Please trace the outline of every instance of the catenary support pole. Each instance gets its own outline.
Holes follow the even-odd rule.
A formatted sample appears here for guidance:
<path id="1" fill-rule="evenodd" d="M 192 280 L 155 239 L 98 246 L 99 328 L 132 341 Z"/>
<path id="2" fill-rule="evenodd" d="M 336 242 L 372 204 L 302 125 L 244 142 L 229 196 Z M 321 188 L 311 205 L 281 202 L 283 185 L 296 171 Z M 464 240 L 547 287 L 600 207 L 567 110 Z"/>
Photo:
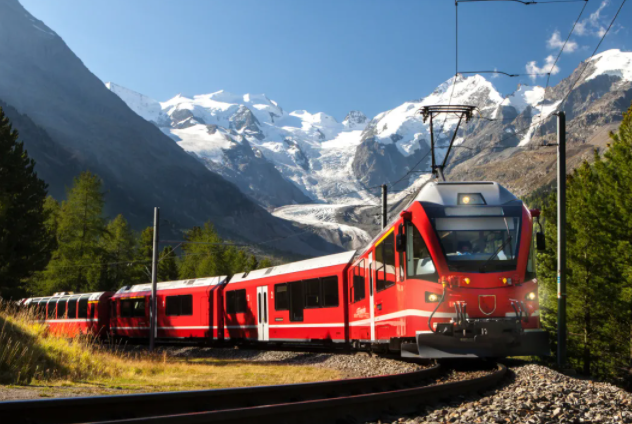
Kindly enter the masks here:
<path id="1" fill-rule="evenodd" d="M 149 350 L 153 352 L 156 337 L 157 335 L 157 277 L 159 234 L 159 208 L 155 206 L 154 213 L 153 242 L 152 259 L 152 286 L 150 308 L 150 341 Z"/>
<path id="2" fill-rule="evenodd" d="M 382 228 L 386 228 L 388 219 L 387 210 L 387 185 L 383 185 L 381 186 L 382 190 Z"/>
<path id="3" fill-rule="evenodd" d="M 557 285 L 558 309 L 558 344 L 557 348 L 558 366 L 562 369 L 566 364 L 566 355 L 567 351 L 566 346 L 567 339 L 566 316 L 566 209 L 566 132 L 565 113 L 561 111 L 557 113 L 557 184 L 557 206 L 558 224 L 557 222 L 558 250 Z"/>

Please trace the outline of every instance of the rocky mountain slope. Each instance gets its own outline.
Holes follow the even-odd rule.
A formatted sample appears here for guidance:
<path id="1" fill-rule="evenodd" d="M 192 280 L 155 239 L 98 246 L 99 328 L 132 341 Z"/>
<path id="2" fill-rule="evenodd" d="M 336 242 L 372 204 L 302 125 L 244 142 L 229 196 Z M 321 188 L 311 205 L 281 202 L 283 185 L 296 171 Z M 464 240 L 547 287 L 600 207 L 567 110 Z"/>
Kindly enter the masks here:
<path id="1" fill-rule="evenodd" d="M 107 195 L 107 211 L 111 216 L 122 212 L 137 230 L 152 223 L 153 206 L 161 206 L 165 230 L 171 229 L 178 235 L 180 230 L 211 220 L 224 236 L 256 243 L 266 242 L 266 246 L 309 255 L 316 255 L 340 249 L 311 234 L 304 234 L 287 221 L 274 217 L 243 194 L 231 183 L 209 170 L 198 160 L 185 152 L 156 126 L 131 111 L 121 99 L 110 91 L 90 72 L 57 34 L 26 11 L 17 0 L 1 0 L 0 7 L 0 99 L 14 109 L 13 115 L 26 115 L 32 125 L 26 130 L 26 118 L 16 121 L 16 128 L 24 133 L 27 150 L 39 161 L 36 170 L 44 175 L 50 170 L 48 179 L 52 192 L 59 196 L 69 178 L 54 179 L 49 176 L 65 165 L 96 172 L 103 180 Z M 33 128 L 42 129 L 42 135 L 31 136 L 27 134 Z"/>
<path id="2" fill-rule="evenodd" d="M 591 156 L 593 148 L 604 149 L 610 130 L 615 129 L 632 101 L 632 53 L 611 50 L 595 56 L 554 87 L 520 86 L 508 96 L 501 95 L 490 81 L 479 75 L 451 78 L 427 96 L 382 113 L 370 120 L 360 112 L 352 111 L 341 124 L 327 114 L 302 111 L 287 112 L 276 102 L 263 95 L 233 95 L 223 91 L 190 97 L 178 96 L 161 103 L 109 82 L 107 86 L 141 116 L 155 125 L 208 167 L 234 182 L 249 196 L 268 208 L 278 207 L 273 214 L 316 229 L 327 239 L 346 248 L 356 247 L 366 242 L 377 229 L 373 207 L 379 200 L 379 185 L 386 183 L 391 191 L 414 190 L 422 173 L 430 169 L 429 143 L 429 122 L 424 122 L 419 112 L 422 106 L 436 104 L 464 104 L 477 106 L 475 117 L 459 129 L 447 173 L 451 180 L 496 180 L 521 195 L 547 184 L 555 177 L 555 147 L 541 147 L 545 141 L 555 142 L 556 126 L 553 114 L 560 107 L 567 115 L 569 169 Z M 446 146 L 457 124 L 457 117 L 449 116 L 435 121 L 435 138 L 440 146 Z M 439 146 L 438 159 L 442 159 L 446 149 Z"/>

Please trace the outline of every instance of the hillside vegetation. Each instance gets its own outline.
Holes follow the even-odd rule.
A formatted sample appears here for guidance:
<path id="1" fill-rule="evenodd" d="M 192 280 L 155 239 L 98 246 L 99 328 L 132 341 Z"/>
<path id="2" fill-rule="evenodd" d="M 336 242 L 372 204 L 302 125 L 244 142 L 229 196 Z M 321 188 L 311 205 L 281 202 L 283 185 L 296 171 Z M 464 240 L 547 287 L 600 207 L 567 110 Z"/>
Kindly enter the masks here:
<path id="1" fill-rule="evenodd" d="M 234 360 L 205 359 L 190 362 L 183 359 L 168 357 L 164 354 L 127 354 L 121 345 L 110 346 L 98 343 L 90 337 L 82 336 L 71 339 L 56 337 L 48 333 L 46 326 L 38 322 L 29 310 L 16 308 L 12 303 L 0 302 L 0 384 L 36 384 L 40 386 L 75 385 L 102 390 L 115 390 L 124 392 L 182 390 L 298 383 L 340 378 L 340 373 L 334 370 L 304 366 L 268 364 L 255 364 Z"/>
<path id="2" fill-rule="evenodd" d="M 632 108 L 630 108 L 617 132 L 610 135 L 611 142 L 603 156 L 595 152 L 592 163 L 586 161 L 567 177 L 567 273 L 568 357 L 570 365 L 583 374 L 595 376 L 630 386 L 632 382 L 632 145 Z M 547 196 L 542 192 L 533 193 L 529 206 L 542 205 L 548 249 L 538 255 L 538 274 L 540 282 L 540 301 L 543 314 L 542 322 L 549 331 L 554 349 L 557 335 L 557 232 L 556 197 L 554 191 Z"/>

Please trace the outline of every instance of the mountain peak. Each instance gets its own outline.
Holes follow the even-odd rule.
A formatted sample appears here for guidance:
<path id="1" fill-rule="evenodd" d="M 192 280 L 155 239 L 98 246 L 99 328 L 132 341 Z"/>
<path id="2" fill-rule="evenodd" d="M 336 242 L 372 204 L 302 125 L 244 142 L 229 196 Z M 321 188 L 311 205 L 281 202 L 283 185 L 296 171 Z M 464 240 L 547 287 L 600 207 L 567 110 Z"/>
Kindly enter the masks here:
<path id="1" fill-rule="evenodd" d="M 342 123 L 346 126 L 350 128 L 356 128 L 360 127 L 364 128 L 368 120 L 365 114 L 360 111 L 352 110 L 347 114 Z"/>
<path id="2" fill-rule="evenodd" d="M 619 77 L 624 80 L 632 81 L 632 52 L 623 52 L 618 49 L 613 49 L 602 52 L 590 59 L 590 62 L 595 69 L 592 74 L 585 78 L 585 82 L 594 78 L 600 75 L 610 75 Z"/>

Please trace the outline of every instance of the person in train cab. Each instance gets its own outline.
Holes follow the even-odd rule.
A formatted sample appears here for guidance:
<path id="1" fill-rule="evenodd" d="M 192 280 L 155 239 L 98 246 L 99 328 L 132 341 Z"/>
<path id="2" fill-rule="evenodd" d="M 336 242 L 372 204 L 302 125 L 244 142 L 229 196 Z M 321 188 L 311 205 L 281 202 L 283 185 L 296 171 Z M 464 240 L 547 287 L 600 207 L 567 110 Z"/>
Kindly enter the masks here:
<path id="1" fill-rule="evenodd" d="M 472 253 L 472 244 L 468 241 L 461 241 L 458 246 L 457 251 L 457 255 L 471 255 Z"/>

